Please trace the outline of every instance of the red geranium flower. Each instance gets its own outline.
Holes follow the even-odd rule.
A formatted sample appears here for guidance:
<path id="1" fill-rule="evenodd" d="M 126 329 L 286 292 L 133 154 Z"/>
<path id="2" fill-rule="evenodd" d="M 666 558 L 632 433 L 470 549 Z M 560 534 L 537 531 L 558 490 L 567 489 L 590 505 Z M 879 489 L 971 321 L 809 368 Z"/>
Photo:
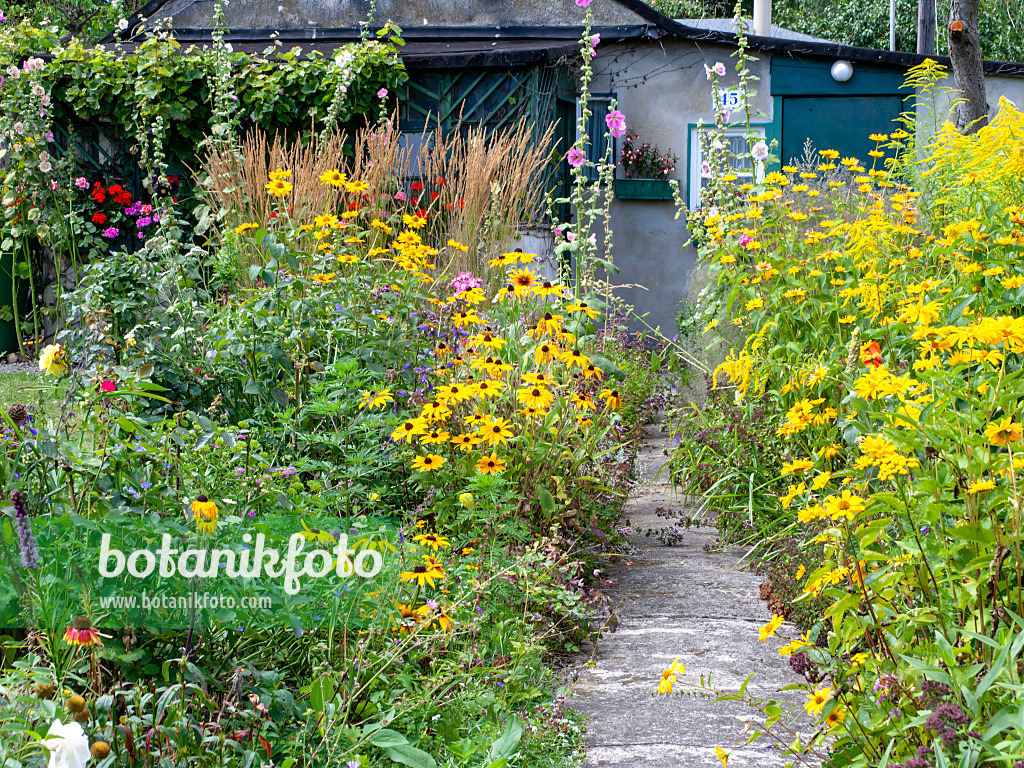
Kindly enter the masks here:
<path id="1" fill-rule="evenodd" d="M 97 204 L 101 204 L 105 201 L 107 196 L 106 191 L 103 187 L 95 187 L 91 192 L 92 197 Z"/>
<path id="2" fill-rule="evenodd" d="M 442 177 L 438 177 L 435 183 L 438 185 L 444 185 L 446 184 L 446 180 Z"/>
<path id="3" fill-rule="evenodd" d="M 101 212 L 95 212 L 92 217 L 91 221 L 97 225 L 101 225 L 106 223 L 108 219 L 107 215 Z"/>
<path id="4" fill-rule="evenodd" d="M 415 182 L 411 184 L 411 189 L 414 191 L 419 191 L 423 189 L 423 185 L 419 182 Z"/>
<path id="5" fill-rule="evenodd" d="M 430 195 L 430 198 L 432 201 L 437 199 L 440 195 L 436 192 L 432 192 Z"/>

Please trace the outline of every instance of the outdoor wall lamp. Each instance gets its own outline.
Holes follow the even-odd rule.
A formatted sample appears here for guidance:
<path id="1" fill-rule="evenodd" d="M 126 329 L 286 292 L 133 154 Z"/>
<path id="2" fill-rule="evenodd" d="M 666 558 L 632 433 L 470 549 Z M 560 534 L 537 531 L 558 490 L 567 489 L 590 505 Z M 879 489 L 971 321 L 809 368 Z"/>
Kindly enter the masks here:
<path id="1" fill-rule="evenodd" d="M 853 65 L 847 60 L 838 60 L 831 66 L 831 77 L 837 82 L 845 82 L 851 79 L 853 72 Z"/>

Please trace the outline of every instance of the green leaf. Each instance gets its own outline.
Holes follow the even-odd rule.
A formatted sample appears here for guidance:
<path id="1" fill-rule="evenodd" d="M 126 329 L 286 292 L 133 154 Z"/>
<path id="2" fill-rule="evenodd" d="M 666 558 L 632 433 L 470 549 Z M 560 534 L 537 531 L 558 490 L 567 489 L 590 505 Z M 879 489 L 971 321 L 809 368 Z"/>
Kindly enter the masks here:
<path id="1" fill-rule="evenodd" d="M 417 748 L 407 745 L 401 746 L 389 747 L 384 749 L 386 756 L 394 762 L 414 768 L 436 768 L 436 763 L 432 757 L 427 753 Z"/>

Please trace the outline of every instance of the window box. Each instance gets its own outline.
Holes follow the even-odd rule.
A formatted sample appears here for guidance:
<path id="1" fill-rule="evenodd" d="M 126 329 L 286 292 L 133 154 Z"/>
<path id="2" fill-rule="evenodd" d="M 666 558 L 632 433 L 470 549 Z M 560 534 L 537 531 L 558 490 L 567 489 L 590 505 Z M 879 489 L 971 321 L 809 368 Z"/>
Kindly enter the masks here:
<path id="1" fill-rule="evenodd" d="M 673 200 L 673 192 L 669 179 L 616 179 L 614 182 L 615 196 L 620 199 L 633 200 Z"/>

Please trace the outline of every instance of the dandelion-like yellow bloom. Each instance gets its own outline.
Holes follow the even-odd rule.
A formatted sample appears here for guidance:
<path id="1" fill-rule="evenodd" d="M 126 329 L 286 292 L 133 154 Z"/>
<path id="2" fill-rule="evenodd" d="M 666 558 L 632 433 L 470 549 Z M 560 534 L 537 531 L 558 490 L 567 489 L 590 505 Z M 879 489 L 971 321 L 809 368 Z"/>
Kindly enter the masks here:
<path id="1" fill-rule="evenodd" d="M 817 717 L 820 712 L 826 704 L 832 697 L 832 689 L 829 687 L 822 687 L 807 696 L 807 700 L 804 705 L 805 710 L 812 716 Z"/>
<path id="2" fill-rule="evenodd" d="M 347 180 L 347 176 L 336 169 L 332 169 L 326 171 L 319 176 L 319 180 L 323 184 L 339 188 L 344 187 Z"/>
<path id="3" fill-rule="evenodd" d="M 776 614 L 766 625 L 760 628 L 759 633 L 759 638 L 761 642 L 766 642 L 769 637 L 774 636 L 777 631 L 784 621 L 784 617 Z"/>
<path id="4" fill-rule="evenodd" d="M 234 228 L 235 234 L 242 234 L 247 231 L 253 229 L 258 229 L 258 224 L 246 222 Z"/>

